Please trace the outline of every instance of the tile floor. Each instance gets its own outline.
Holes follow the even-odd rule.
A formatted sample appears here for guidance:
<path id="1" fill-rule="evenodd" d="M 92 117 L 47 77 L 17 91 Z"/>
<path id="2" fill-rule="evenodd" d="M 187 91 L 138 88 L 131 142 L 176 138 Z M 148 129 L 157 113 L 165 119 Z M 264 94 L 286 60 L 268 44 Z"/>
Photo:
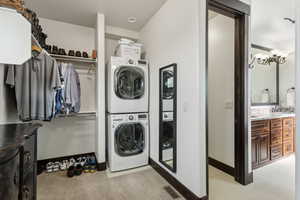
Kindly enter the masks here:
<path id="1" fill-rule="evenodd" d="M 85 174 L 81 176 L 73 178 L 67 178 L 63 172 L 52 174 L 43 174 L 38 177 L 38 200 L 172 200 L 171 196 L 163 188 L 170 185 L 152 169 L 147 167 L 132 171 L 111 174 L 107 172 L 99 172 L 95 174 Z M 242 186 L 236 183 L 232 177 L 212 167 L 209 168 L 210 188 L 210 200 L 294 200 L 295 184 L 294 186 L 295 161 L 295 157 L 292 156 L 257 170 L 254 173 L 254 183 L 248 186 Z M 181 197 L 176 200 L 182 200 L 185 199 Z"/>
<path id="2" fill-rule="evenodd" d="M 38 177 L 37 198 L 39 200 L 170 200 L 174 199 L 163 188 L 170 185 L 150 167 L 146 167 L 135 171 L 113 174 L 106 172 L 99 172 L 95 174 L 84 174 L 78 177 L 71 178 L 67 178 L 64 172 L 49 174 L 44 173 Z M 177 198 L 177 200 L 183 200 L 183 198 Z"/>
<path id="3" fill-rule="evenodd" d="M 295 178 L 294 180 L 295 172 L 295 156 L 291 156 L 287 158 L 277 162 L 254 171 L 254 183 L 250 185 L 246 186 L 242 186 L 236 183 L 233 178 L 214 168 L 210 167 L 210 172 L 209 176 L 210 180 L 210 200 L 276 200 L 294 200 L 295 186 Z"/>

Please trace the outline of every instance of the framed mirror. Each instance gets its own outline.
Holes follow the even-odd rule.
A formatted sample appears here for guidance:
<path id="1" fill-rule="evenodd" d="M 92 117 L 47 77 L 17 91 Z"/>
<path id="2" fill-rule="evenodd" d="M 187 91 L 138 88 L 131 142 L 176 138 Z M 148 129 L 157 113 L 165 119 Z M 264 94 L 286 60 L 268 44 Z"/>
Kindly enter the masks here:
<path id="1" fill-rule="evenodd" d="M 159 105 L 160 103 L 159 110 L 159 161 L 167 168 L 176 174 L 177 164 L 176 150 L 177 144 L 177 139 L 176 135 L 177 131 L 177 74 L 177 64 L 172 64 L 161 68 L 159 73 L 160 78 Z"/>
<path id="2" fill-rule="evenodd" d="M 251 98 L 252 106 L 269 105 L 279 105 L 279 63 L 274 61 L 268 62 L 268 58 L 272 58 L 272 49 L 252 44 L 251 54 L 253 61 L 251 72 Z"/>

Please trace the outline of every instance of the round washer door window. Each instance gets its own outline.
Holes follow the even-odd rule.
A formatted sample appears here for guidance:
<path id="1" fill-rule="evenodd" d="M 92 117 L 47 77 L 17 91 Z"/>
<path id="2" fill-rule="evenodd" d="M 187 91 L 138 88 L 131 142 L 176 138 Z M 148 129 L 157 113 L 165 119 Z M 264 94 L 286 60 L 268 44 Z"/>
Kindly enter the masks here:
<path id="1" fill-rule="evenodd" d="M 142 153 L 143 153 L 145 146 L 145 131 L 143 126 L 139 123 L 130 123 L 121 125 L 116 129 L 115 134 L 115 150 L 118 155 L 123 157 L 135 155 Z"/>
<path id="2" fill-rule="evenodd" d="M 163 87 L 162 85 L 163 93 L 163 99 L 173 99 L 174 95 L 174 87 L 173 80 L 174 82 L 173 77 L 174 77 L 173 75 L 173 71 L 168 70 L 163 72 Z"/>
<path id="3" fill-rule="evenodd" d="M 140 69 L 136 67 L 128 67 L 124 66 L 126 67 L 120 67 L 115 73 L 115 93 L 119 98 L 128 100 L 139 99 L 144 95 L 145 89 L 145 83 L 144 74 L 143 70 Z"/>

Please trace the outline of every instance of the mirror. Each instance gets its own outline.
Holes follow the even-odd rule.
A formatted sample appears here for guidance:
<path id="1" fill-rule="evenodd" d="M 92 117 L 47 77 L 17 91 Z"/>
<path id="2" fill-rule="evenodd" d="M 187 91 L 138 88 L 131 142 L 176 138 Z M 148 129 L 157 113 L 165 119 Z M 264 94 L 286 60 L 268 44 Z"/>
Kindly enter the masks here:
<path id="1" fill-rule="evenodd" d="M 164 67 L 160 69 L 160 93 L 159 97 L 160 107 L 160 114 L 159 118 L 160 122 L 159 133 L 159 161 L 166 167 L 172 171 L 176 173 L 176 143 L 177 145 L 176 138 L 176 130 L 177 132 L 176 122 L 177 116 L 176 118 L 177 109 L 176 111 L 177 103 L 176 105 L 177 97 L 177 64 L 171 64 L 171 65 Z"/>
<path id="2" fill-rule="evenodd" d="M 272 57 L 271 49 L 257 45 L 252 45 L 251 54 L 253 61 L 251 72 L 251 90 L 252 95 L 251 100 L 253 106 L 262 105 L 279 105 L 279 63 L 274 61 L 268 63 L 264 63 L 266 56 Z"/>

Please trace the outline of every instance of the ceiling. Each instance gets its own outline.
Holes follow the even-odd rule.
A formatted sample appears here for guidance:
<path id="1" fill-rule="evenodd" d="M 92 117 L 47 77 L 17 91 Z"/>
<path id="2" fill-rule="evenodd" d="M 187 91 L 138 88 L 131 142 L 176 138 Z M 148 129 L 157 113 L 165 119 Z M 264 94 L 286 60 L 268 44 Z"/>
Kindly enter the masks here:
<path id="1" fill-rule="evenodd" d="M 94 27 L 96 22 L 96 13 L 99 12 L 105 14 L 106 18 L 106 23 L 109 25 L 132 30 L 139 31 L 143 26 L 159 9 L 163 5 L 166 0 L 25 0 L 27 7 L 35 11 L 41 17 L 85 26 Z M 137 17 L 137 22 L 133 24 L 127 22 L 128 17 Z"/>
<path id="2" fill-rule="evenodd" d="M 253 43 L 258 45 L 281 50 L 291 52 L 295 50 L 295 25 L 282 19 L 287 17 L 290 18 L 295 19 L 295 0 L 252 0 L 251 16 L 251 25 L 252 31 L 251 35 Z"/>

